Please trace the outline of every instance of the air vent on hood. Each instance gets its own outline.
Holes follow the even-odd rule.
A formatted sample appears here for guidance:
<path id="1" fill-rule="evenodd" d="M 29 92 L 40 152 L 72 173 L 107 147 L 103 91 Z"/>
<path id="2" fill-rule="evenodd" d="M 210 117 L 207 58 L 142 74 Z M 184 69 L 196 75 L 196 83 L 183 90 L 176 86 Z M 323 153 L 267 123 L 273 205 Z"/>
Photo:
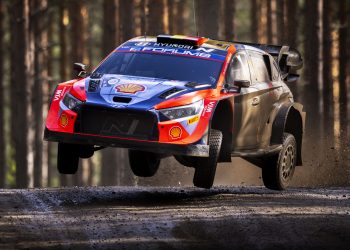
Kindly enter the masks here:
<path id="1" fill-rule="evenodd" d="M 126 97 L 114 96 L 113 99 L 114 102 L 125 103 L 129 103 L 132 99 L 133 98 Z"/>
<path id="2" fill-rule="evenodd" d="M 194 88 L 198 88 L 210 86 L 210 84 L 206 84 L 194 82 L 189 82 L 184 85 L 187 87 Z"/>
<path id="3" fill-rule="evenodd" d="M 100 80 L 90 80 L 89 82 L 88 91 L 91 92 L 96 92 L 98 90 L 100 82 Z"/>
<path id="4" fill-rule="evenodd" d="M 174 87 L 174 88 L 171 89 L 164 92 L 160 95 L 158 96 L 163 99 L 167 99 L 180 92 L 185 91 L 185 89 L 182 89 Z"/>
<path id="5" fill-rule="evenodd" d="M 90 78 L 100 78 L 104 75 L 102 73 L 94 72 L 90 75 Z"/>

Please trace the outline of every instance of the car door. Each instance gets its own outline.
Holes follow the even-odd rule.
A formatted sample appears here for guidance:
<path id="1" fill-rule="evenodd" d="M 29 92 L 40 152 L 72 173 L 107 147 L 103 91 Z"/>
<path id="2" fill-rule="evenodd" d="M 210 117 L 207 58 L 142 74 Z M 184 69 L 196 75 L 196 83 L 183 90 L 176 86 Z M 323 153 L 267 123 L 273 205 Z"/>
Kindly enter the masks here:
<path id="1" fill-rule="evenodd" d="M 258 91 L 252 83 L 250 72 L 250 67 L 248 61 L 248 56 L 245 50 L 237 52 L 232 59 L 227 72 L 226 79 L 226 84 L 231 85 L 230 87 L 235 88 L 234 82 L 244 80 L 249 82 L 251 86 L 238 89 L 239 93 L 234 97 L 233 118 L 233 130 L 232 132 L 233 136 L 232 147 L 234 151 L 237 151 L 256 148 L 258 143 L 258 131 L 260 119 L 259 112 L 260 107 L 258 101 Z"/>
<path id="2" fill-rule="evenodd" d="M 273 108 L 273 104 L 278 100 L 279 90 L 280 92 L 281 88 L 279 73 L 274 64 L 274 59 L 270 55 L 254 51 L 250 51 L 249 54 L 251 65 L 252 70 L 255 77 L 253 80 L 253 85 L 257 93 L 256 98 L 258 98 L 259 106 L 259 122 L 258 129 L 257 142 L 260 148 L 265 147 L 269 145 L 269 137 L 264 135 L 265 127 L 269 125 L 269 120 L 270 114 Z"/>

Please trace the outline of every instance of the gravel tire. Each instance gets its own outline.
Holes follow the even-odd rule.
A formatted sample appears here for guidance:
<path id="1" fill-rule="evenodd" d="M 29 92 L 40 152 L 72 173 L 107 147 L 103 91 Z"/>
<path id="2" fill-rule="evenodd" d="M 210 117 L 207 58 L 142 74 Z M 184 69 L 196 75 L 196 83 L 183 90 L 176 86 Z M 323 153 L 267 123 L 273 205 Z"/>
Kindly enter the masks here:
<path id="1" fill-rule="evenodd" d="M 130 150 L 128 151 L 129 155 L 129 162 L 131 169 L 134 174 L 135 175 L 141 177 L 151 177 L 155 175 L 159 167 L 160 163 L 160 158 L 158 154 L 150 152 L 147 152 L 135 150 Z"/>
<path id="2" fill-rule="evenodd" d="M 293 176 L 295 169 L 297 157 L 297 146 L 295 138 L 292 134 L 284 133 L 283 138 L 283 147 L 279 154 L 270 157 L 265 160 L 262 169 L 262 177 L 265 187 L 274 190 L 284 190 L 289 184 Z"/>
<path id="3" fill-rule="evenodd" d="M 74 174 L 77 172 L 79 163 L 79 149 L 78 145 L 72 144 L 62 143 L 58 143 L 57 165 L 58 172 L 61 174 Z"/>
<path id="4" fill-rule="evenodd" d="M 222 141 L 223 136 L 221 131 L 211 129 L 209 137 L 209 157 L 199 157 L 196 163 L 195 172 L 193 180 L 193 184 L 197 187 L 206 188 L 208 189 L 212 187 L 214 181 L 216 170 L 217 162 L 221 147 Z"/>

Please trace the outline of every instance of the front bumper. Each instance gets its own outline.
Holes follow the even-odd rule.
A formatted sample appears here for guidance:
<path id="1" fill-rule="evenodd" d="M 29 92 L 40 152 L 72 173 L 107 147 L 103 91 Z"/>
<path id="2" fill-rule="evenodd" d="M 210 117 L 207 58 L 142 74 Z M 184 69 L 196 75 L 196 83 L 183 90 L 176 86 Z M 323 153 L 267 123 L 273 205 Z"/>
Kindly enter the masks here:
<path id="1" fill-rule="evenodd" d="M 193 144 L 184 144 L 184 145 L 165 143 L 161 143 L 154 141 L 141 140 L 118 138 L 120 137 L 106 136 L 78 133 L 70 134 L 72 133 L 55 132 L 45 128 L 44 135 L 44 140 L 49 141 L 68 143 L 94 145 L 106 147 L 116 147 L 133 149 L 158 153 L 172 155 L 181 155 L 203 157 L 209 157 L 209 145 Z"/>

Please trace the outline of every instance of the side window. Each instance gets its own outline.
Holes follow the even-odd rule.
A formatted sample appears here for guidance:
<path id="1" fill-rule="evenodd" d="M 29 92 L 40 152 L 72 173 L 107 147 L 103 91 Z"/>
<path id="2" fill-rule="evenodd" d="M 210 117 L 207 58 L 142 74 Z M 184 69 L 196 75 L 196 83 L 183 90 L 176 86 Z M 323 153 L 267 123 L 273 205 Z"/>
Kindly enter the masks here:
<path id="1" fill-rule="evenodd" d="M 268 82 L 270 81 L 270 77 L 266 66 L 265 61 L 262 54 L 253 52 L 251 52 L 250 55 L 255 72 L 257 82 Z"/>
<path id="2" fill-rule="evenodd" d="M 279 71 L 277 65 L 277 64 L 273 58 L 269 59 L 271 60 L 272 70 L 272 80 L 275 81 L 279 81 L 280 77 L 279 76 Z"/>
<path id="3" fill-rule="evenodd" d="M 251 81 L 250 76 L 249 67 L 246 54 L 243 52 L 239 52 L 232 58 L 226 77 L 226 82 L 228 83 L 232 83 L 236 80 L 246 80 L 250 82 Z"/>

